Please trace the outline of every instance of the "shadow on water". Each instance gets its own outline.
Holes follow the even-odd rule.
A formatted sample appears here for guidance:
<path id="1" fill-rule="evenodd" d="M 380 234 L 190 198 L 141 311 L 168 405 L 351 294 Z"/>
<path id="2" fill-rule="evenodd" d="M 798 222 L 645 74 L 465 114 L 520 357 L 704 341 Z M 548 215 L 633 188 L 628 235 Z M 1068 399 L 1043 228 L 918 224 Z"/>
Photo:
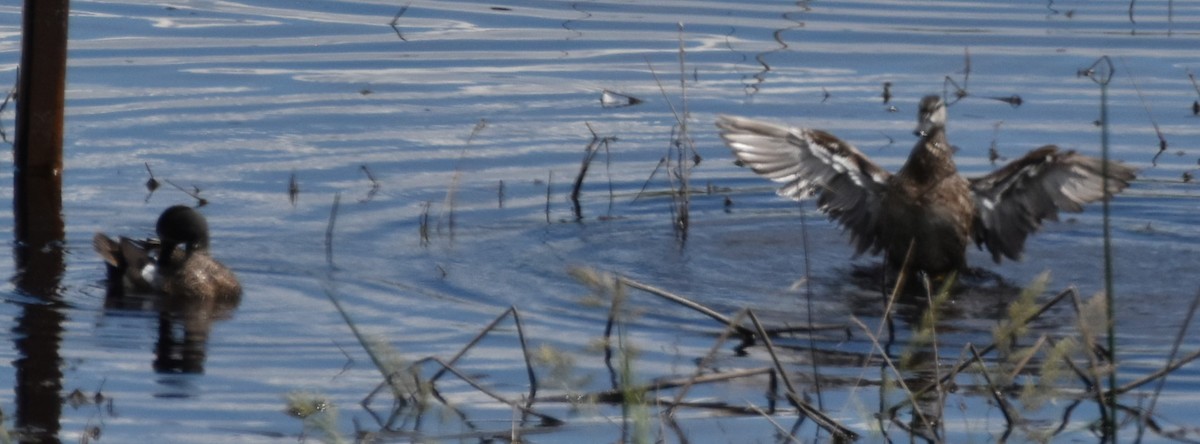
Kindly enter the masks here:
<path id="1" fill-rule="evenodd" d="M 204 373 L 204 366 L 207 355 L 208 340 L 214 324 L 231 317 L 240 302 L 240 298 L 230 299 L 178 299 L 166 301 L 160 295 L 125 293 L 119 279 L 114 283 L 111 279 L 106 283 L 105 316 L 115 317 L 128 316 L 140 317 L 145 314 L 155 315 L 157 319 L 157 339 L 154 346 L 153 367 L 156 372 L 165 373 L 199 374 Z"/>
<path id="2" fill-rule="evenodd" d="M 60 279 L 65 270 L 61 243 L 45 239 L 23 238 L 17 240 L 14 252 L 18 269 L 14 281 L 18 290 L 34 300 L 25 302 L 12 330 L 16 349 L 21 356 L 14 361 L 17 377 L 13 380 L 17 406 L 16 425 L 18 433 L 40 442 L 58 442 L 62 404 L 62 360 L 59 353 L 66 317 L 63 311 L 65 306 L 58 292 L 61 288 Z M 57 226 L 62 227 L 60 214 L 37 221 L 55 227 L 54 218 L 58 220 Z"/>
<path id="3" fill-rule="evenodd" d="M 62 279 L 66 271 L 61 189 L 61 168 L 51 168 L 22 162 L 21 158 L 29 155 L 18 154 L 18 163 L 27 167 L 15 173 L 14 206 L 14 283 L 18 291 L 33 300 L 26 301 L 12 331 L 16 349 L 21 357 L 15 360 L 16 373 L 15 388 L 17 408 L 16 425 L 18 433 L 41 442 L 58 442 L 62 402 L 62 377 L 60 349 L 66 319 Z M 37 158 L 46 153 L 36 153 L 31 156 Z M 37 148 L 50 150 L 44 145 Z"/>
<path id="4" fill-rule="evenodd" d="M 164 309 L 159 311 L 158 340 L 155 347 L 154 369 L 158 372 L 169 373 L 203 373 L 210 333 L 214 323 L 230 317 L 240 301 L 241 300 L 188 300 L 171 303 Z"/>

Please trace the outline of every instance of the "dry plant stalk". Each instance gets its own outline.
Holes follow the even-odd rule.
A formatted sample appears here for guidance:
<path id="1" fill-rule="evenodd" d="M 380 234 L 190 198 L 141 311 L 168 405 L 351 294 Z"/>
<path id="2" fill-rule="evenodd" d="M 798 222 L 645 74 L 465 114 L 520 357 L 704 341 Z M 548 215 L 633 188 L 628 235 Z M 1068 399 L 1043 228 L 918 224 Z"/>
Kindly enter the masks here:
<path id="1" fill-rule="evenodd" d="M 459 155 L 455 165 L 455 170 L 449 187 L 443 203 L 442 213 L 439 217 L 438 222 L 438 232 L 440 233 L 443 226 L 443 219 L 447 228 L 451 242 L 453 242 L 455 234 L 455 213 L 456 197 L 460 184 L 462 173 L 461 167 L 467 151 L 474 139 L 481 131 L 487 127 L 488 122 L 484 119 L 480 119 L 473 128 L 467 139 L 465 144 Z"/>
<path id="2" fill-rule="evenodd" d="M 585 124 L 588 128 L 592 135 L 592 139 L 585 148 L 584 156 L 579 171 L 576 176 L 570 197 L 573 207 L 576 220 L 582 220 L 583 218 L 581 205 L 579 200 L 582 190 L 583 183 L 591 164 L 602 146 L 607 153 L 609 148 L 609 144 L 616 141 L 616 137 L 612 136 L 600 137 L 589 124 Z M 610 212 L 613 198 L 613 185 L 610 178 L 609 182 Z"/>

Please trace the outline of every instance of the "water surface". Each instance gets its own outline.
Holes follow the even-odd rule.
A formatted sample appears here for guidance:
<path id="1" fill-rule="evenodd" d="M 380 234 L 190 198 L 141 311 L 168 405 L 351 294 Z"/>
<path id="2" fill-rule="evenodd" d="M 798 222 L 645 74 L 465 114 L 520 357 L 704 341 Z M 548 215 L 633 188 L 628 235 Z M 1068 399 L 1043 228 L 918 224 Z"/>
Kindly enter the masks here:
<path id="1" fill-rule="evenodd" d="M 449 357 L 509 306 L 518 308 L 532 347 L 548 346 L 575 357 L 576 392 L 608 388 L 609 375 L 593 346 L 603 332 L 607 308 L 587 303 L 589 291 L 566 273 L 569 266 L 595 267 L 665 288 L 727 313 L 749 306 L 778 324 L 816 322 L 849 325 L 851 314 L 877 326 L 881 300 L 848 281 L 853 265 L 873 264 L 877 258 L 853 258 L 845 236 L 812 209 L 774 196 L 770 184 L 735 166 L 710 123 L 721 112 L 825 129 L 853 143 L 892 171 L 907 157 L 918 98 L 946 90 L 948 77 L 971 94 L 950 108 L 949 132 L 961 171 L 973 175 L 991 170 L 988 148 L 1009 159 L 1046 143 L 1099 155 L 1100 86 L 1076 73 L 1108 55 L 1117 69 L 1108 92 L 1112 157 L 1140 169 L 1139 180 L 1111 205 L 1122 382 L 1161 368 L 1198 283 L 1197 186 L 1181 179 L 1197 167 L 1200 127 L 1190 108 L 1199 95 L 1187 75 L 1200 65 L 1200 6 L 1137 3 L 1132 23 L 1125 2 L 814 2 L 737 2 L 207 1 L 76 1 L 72 3 L 64 182 L 67 266 L 57 306 L 7 286 L 2 317 L 13 327 L 36 306 L 61 315 L 61 393 L 104 394 L 104 405 L 61 406 L 60 439 L 75 442 L 90 426 L 102 429 L 104 442 L 294 442 L 302 431 L 299 421 L 284 414 L 284 395 L 299 391 L 324 395 L 339 408 L 341 433 L 380 430 L 375 418 L 358 404 L 382 379 L 326 295 L 334 294 L 360 329 L 408 358 Z M 105 307 L 103 266 L 90 249 L 95 231 L 148 237 L 162 208 L 196 201 L 170 184 L 147 194 L 148 165 L 154 176 L 204 197 L 216 254 L 239 273 L 246 295 L 230 317 L 210 326 L 202 374 L 154 371 L 163 325 L 154 311 Z M 968 259 L 1021 286 L 1046 269 L 1054 276 L 1045 298 L 1069 286 L 1090 297 L 1102 288 L 1102 218 L 1096 205 L 1032 236 L 1023 261 L 994 265 L 983 251 Z M 721 330 L 708 319 L 643 293 L 632 293 L 636 315 L 627 321 L 638 380 L 689 375 Z M 957 298 L 942 325 L 943 357 L 951 363 L 966 343 L 984 344 L 1015 292 Z M 656 164 L 670 152 L 677 114 L 684 110 L 700 163 L 691 172 L 690 229 L 684 243 L 672 229 L 668 174 Z M 679 413 L 683 432 L 663 431 L 675 441 L 774 441 L 775 428 L 761 417 L 722 417 L 702 408 Z M 511 397 L 527 389 L 511 326 L 470 355 L 462 368 Z M 618 408 L 545 405 L 569 425 L 531 438 L 541 442 L 613 441 L 620 437 Z M 874 383 L 837 383 L 822 399 L 832 417 L 869 435 L 879 396 Z M 963 410 L 947 409 L 947 432 L 980 440 L 1000 435 L 1003 418 L 983 395 L 960 395 Z M 447 382 L 442 390 L 482 430 L 508 431 L 513 412 L 462 383 Z M 1198 377 L 1193 365 L 1173 374 L 1157 404 L 1164 421 L 1192 427 Z M 20 7 L 0 5 L 0 85 L 14 81 L 20 49 Z M 594 161 L 582 189 L 582 220 L 576 220 L 567 196 L 592 133 L 616 139 Z M 762 380 L 704 389 L 700 395 L 730 403 L 765 405 Z M 865 334 L 818 336 L 821 351 L 860 359 L 873 349 Z M 761 346 L 740 355 L 728 344 L 716 355 L 721 369 L 764 367 L 770 362 Z M 1036 332 L 1059 338 L 1074 333 L 1072 310 L 1063 304 L 1038 323 Z M 830 365 L 821 372 L 830 376 L 879 380 L 879 362 Z M 810 373 L 807 337 L 798 337 L 784 359 L 799 378 Z M 470 430 L 462 421 L 439 417 L 420 430 L 433 438 Z M 621 109 L 600 106 L 604 89 L 637 96 L 645 102 Z M 10 327 L 0 357 L 19 360 L 22 329 Z M 334 196 L 340 196 L 330 265 L 324 241 Z M 1083 440 L 1091 413 L 1077 413 L 1065 434 Z M 919 307 L 902 307 L 901 337 L 906 339 Z M 0 399 L 7 418 L 20 414 L 15 392 Z M 1062 406 L 1028 414 L 1053 426 Z M 10 167 L 1 174 L 0 193 L 12 196 Z M 0 381 L 16 382 L 16 365 L 0 369 Z M 1159 144 L 1156 126 L 1170 146 L 1154 163 Z M 12 106 L 0 118 L 11 140 Z M 812 285 L 811 305 L 803 297 L 806 268 Z M 1182 350 L 1200 347 L 1196 334 L 1187 334 Z M 1020 96 L 1019 108 L 989 98 Z M 891 82 L 892 102 L 882 104 L 883 83 Z M 293 202 L 287 191 L 293 176 L 300 191 Z M 402 432 L 383 441 L 416 439 Z"/>

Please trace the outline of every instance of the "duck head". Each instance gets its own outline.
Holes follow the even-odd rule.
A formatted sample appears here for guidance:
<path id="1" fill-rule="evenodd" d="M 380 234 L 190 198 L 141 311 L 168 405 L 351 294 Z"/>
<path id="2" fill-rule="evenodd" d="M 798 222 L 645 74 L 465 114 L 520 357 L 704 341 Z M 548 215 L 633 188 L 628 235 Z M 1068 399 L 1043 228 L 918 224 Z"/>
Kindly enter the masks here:
<path id="1" fill-rule="evenodd" d="M 920 103 L 917 117 L 918 123 L 916 128 L 913 133 L 919 137 L 928 137 L 938 130 L 944 130 L 946 119 L 946 106 L 944 101 L 940 96 L 934 95 L 928 95 L 923 98 Z"/>
<path id="2" fill-rule="evenodd" d="M 200 213 L 189 207 L 181 205 L 176 205 L 165 210 L 158 219 L 156 226 L 156 231 L 161 243 L 161 251 L 159 257 L 160 264 L 171 260 L 176 247 L 182 245 L 186 254 L 208 250 L 209 240 L 208 228 L 206 220 Z"/>

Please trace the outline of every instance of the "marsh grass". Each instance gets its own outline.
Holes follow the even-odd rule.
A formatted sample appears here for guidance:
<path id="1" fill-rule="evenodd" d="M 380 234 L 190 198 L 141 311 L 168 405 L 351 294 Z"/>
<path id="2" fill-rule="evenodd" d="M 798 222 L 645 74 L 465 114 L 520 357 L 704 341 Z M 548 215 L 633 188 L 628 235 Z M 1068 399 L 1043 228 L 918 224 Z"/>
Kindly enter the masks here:
<path id="1" fill-rule="evenodd" d="M 1200 350 L 1177 358 L 1177 347 L 1161 371 L 1120 387 L 1106 388 L 1102 382 L 1117 367 L 1104 343 L 1104 334 L 1112 325 L 1105 293 L 1084 299 L 1071 287 L 1046 299 L 1050 272 L 1039 274 L 1015 296 L 992 330 L 989 344 L 965 343 L 955 356 L 944 351 L 945 334 L 955 335 L 940 314 L 955 299 L 951 277 L 935 290 L 925 282 L 924 313 L 900 328 L 910 332 L 899 351 L 891 351 L 892 336 L 884 334 L 895 303 L 913 304 L 912 295 L 902 294 L 903 282 L 888 294 L 884 312 L 874 319 L 850 316 L 845 324 L 810 325 L 803 327 L 765 325 L 751 309 L 725 315 L 685 296 L 613 273 L 578 266 L 568 273 L 591 291 L 591 306 L 609 312 L 595 349 L 602 349 L 611 388 L 587 391 L 593 376 L 579 370 L 600 357 L 598 352 L 579 355 L 547 346 L 528 348 L 523 326 L 516 306 L 504 311 L 450 358 L 428 357 L 407 361 L 386 339 L 364 337 L 347 314 L 343 316 L 384 379 L 362 402 L 371 411 L 374 398 L 387 393 L 392 399 L 390 411 L 374 415 L 380 428 L 369 433 L 384 437 L 417 436 L 435 440 L 468 437 L 519 441 L 522 436 L 550 431 L 567 423 L 544 410 L 558 404 L 569 404 L 577 413 L 604 415 L 606 405 L 620 410 L 613 420 L 622 442 L 662 442 L 666 433 L 684 434 L 687 427 L 676 422 L 679 413 L 762 418 L 764 427 L 788 431 L 780 439 L 799 440 L 804 424 L 835 441 L 853 440 L 865 433 L 878 433 L 892 440 L 954 441 L 956 435 L 947 432 L 946 407 L 957 406 L 970 424 L 964 425 L 999 440 L 1050 441 L 1064 434 L 1090 433 L 1106 438 L 1105 417 L 1113 416 L 1157 437 L 1198 437 L 1192 429 L 1163 427 L 1152 409 L 1122 404 L 1117 396 L 1162 379 L 1200 356 Z M 695 358 L 695 369 L 677 374 L 646 375 L 639 364 L 645 353 L 633 338 L 646 305 L 645 294 L 696 313 L 698 319 L 710 319 L 719 331 L 707 354 Z M 513 336 L 528 374 L 528 392 L 506 393 L 490 386 L 488 375 L 459 369 L 459 360 L 487 335 Z M 791 364 L 800 354 L 776 347 L 777 340 L 815 360 L 841 342 L 819 334 L 851 325 L 872 345 L 860 358 L 862 374 L 877 377 L 843 378 L 822 376 L 817 386 L 818 372 L 845 372 L 835 367 Z M 468 406 L 459 405 L 443 394 L 446 377 L 457 379 L 469 389 L 510 407 L 512 415 L 504 429 L 484 427 Z M 846 424 L 846 406 L 812 403 L 809 396 L 816 389 L 850 394 L 850 405 L 863 406 L 860 396 L 878 392 L 878 408 L 857 413 L 875 418 L 874 430 L 859 430 Z M 728 384 L 761 385 L 762 400 L 691 398 L 692 388 L 704 384 Z M 719 371 L 711 365 L 734 341 L 739 353 L 758 348 L 768 356 L 766 367 Z M 436 411 L 440 422 L 457 422 L 468 431 L 437 435 L 424 434 L 425 416 Z M 336 429 L 325 432 L 323 419 L 305 420 L 305 432 L 324 437 L 336 436 Z M 289 411 L 315 411 L 313 398 L 289 399 Z M 1070 328 L 1034 328 L 1037 322 L 1075 326 Z M 507 319 L 516 328 L 507 333 L 496 328 Z M 329 297 L 341 312 L 333 286 Z M 1000 424 L 987 419 L 997 413 L 1004 418 Z M 971 401 L 990 398 L 989 408 Z M 1190 321 L 1182 327 L 1176 342 L 1180 343 Z M 538 391 L 544 381 L 552 388 L 548 393 Z M 796 422 L 789 428 L 780 423 L 782 419 Z M 1072 418 L 1098 414 L 1081 422 Z"/>
<path id="2" fill-rule="evenodd" d="M 602 147 L 606 155 L 606 173 L 611 164 L 610 144 L 615 142 L 617 138 L 613 136 L 600 137 L 590 125 L 586 124 L 593 138 L 584 149 L 584 156 L 573 184 L 570 196 L 575 220 L 580 220 L 584 218 L 580 198 L 585 179 L 593 161 Z M 608 187 L 609 193 L 609 199 L 608 216 L 611 216 L 612 206 L 614 199 L 614 192 L 610 171 L 609 173 Z"/>
<path id="3" fill-rule="evenodd" d="M 488 121 L 481 118 L 474 126 L 467 137 L 456 161 L 453 175 L 442 205 L 442 210 L 437 219 L 437 233 L 442 233 L 444 229 L 448 234 L 450 241 L 454 241 L 456 222 L 456 204 L 462 176 L 462 165 L 474 140 L 482 131 L 488 127 Z"/>
<path id="4" fill-rule="evenodd" d="M 690 203 L 691 199 L 690 178 L 692 169 L 701 163 L 701 158 L 690 135 L 688 122 L 689 116 L 687 93 L 687 83 L 686 52 L 683 23 L 678 23 L 678 28 L 679 108 L 675 106 L 653 66 L 647 58 L 646 64 L 664 100 L 668 105 L 676 123 L 672 128 L 668 152 L 660 160 L 654 171 L 658 171 L 660 167 L 665 167 L 668 177 L 672 199 L 671 204 L 672 226 L 675 234 L 682 244 L 686 242 L 690 225 Z"/>
<path id="5" fill-rule="evenodd" d="M 627 333 L 627 322 L 636 314 L 626 311 L 627 293 L 626 286 L 614 276 L 588 269 L 574 269 L 570 272 L 576 279 L 591 288 L 596 297 L 610 301 L 609 313 L 601 343 L 604 349 L 605 363 L 609 370 L 613 386 L 613 392 L 619 393 L 622 423 L 622 442 L 647 443 L 651 441 L 650 416 L 647 404 L 647 388 L 638 385 L 635 370 L 636 361 L 639 351 L 632 343 Z M 588 396 L 595 400 L 597 396 Z"/>
<path id="6" fill-rule="evenodd" d="M 543 370 L 543 384 L 561 392 L 574 393 L 582 392 L 584 387 L 588 386 L 592 381 L 592 376 L 578 374 L 578 360 L 575 355 L 547 344 L 541 344 L 535 351 L 532 357 L 532 362 L 535 367 Z M 603 350 L 601 345 L 597 350 Z M 584 398 L 577 399 L 582 402 Z"/>
<path id="7" fill-rule="evenodd" d="M 304 392 L 293 392 L 286 395 L 286 413 L 301 420 L 304 428 L 304 436 L 314 436 L 322 442 L 329 444 L 342 444 L 347 442 L 338 431 L 338 414 L 336 406 L 325 397 L 317 394 Z"/>
<path id="8" fill-rule="evenodd" d="M 1116 358 L 1115 291 L 1113 281 L 1113 255 L 1111 241 L 1111 228 L 1109 184 L 1109 142 L 1108 89 L 1115 72 L 1111 59 L 1106 55 L 1099 58 L 1087 71 L 1092 75 L 1087 76 L 1100 87 L 1099 119 L 1101 130 L 1102 190 L 1106 193 L 1102 203 L 1104 280 L 1107 328 L 1107 359 L 1115 368 Z M 1116 443 L 1117 421 L 1117 404 L 1115 393 L 1102 400 L 1102 410 L 1105 414 L 1101 424 L 1103 441 Z M 1117 375 L 1115 371 L 1109 372 L 1108 384 L 1110 392 L 1117 388 Z M 1159 154 L 1166 148 L 1166 141 L 1155 121 L 1154 128 L 1161 142 Z M 1130 18 L 1132 21 L 1132 2 L 1130 8 Z"/>
<path id="9" fill-rule="evenodd" d="M 569 404 L 576 413 L 605 416 L 605 405 L 619 409 L 619 417 L 613 419 L 622 442 L 660 442 L 668 432 L 684 436 L 687 427 L 676 422 L 679 413 L 760 418 L 771 430 L 788 430 L 780 439 L 800 440 L 804 424 L 835 441 L 853 440 L 865 433 L 879 434 L 890 440 L 954 441 L 956 435 L 947 431 L 947 407 L 959 409 L 970 427 L 1001 441 L 1013 439 L 1046 442 L 1067 434 L 1093 433 L 1102 440 L 1120 429 L 1106 429 L 1105 418 L 1113 417 L 1159 437 L 1198 437 L 1192 429 L 1163 427 L 1152 408 L 1121 404 L 1118 396 L 1163 379 L 1172 371 L 1200 358 L 1200 350 L 1176 359 L 1178 346 L 1161 371 L 1119 387 L 1102 384 L 1117 368 L 1103 336 L 1113 325 L 1105 292 L 1083 299 L 1073 287 L 1046 298 L 1051 273 L 1040 273 L 1014 297 L 991 330 L 989 344 L 966 343 L 957 349 L 957 358 L 945 352 L 945 335 L 956 335 L 941 314 L 955 299 L 953 276 L 936 288 L 924 281 L 923 313 L 898 329 L 909 332 L 899 351 L 891 351 L 895 335 L 887 329 L 897 304 L 914 304 L 903 278 L 885 296 L 884 310 L 877 319 L 850 317 L 842 324 L 772 326 L 763 324 L 751 309 L 726 315 L 682 295 L 616 274 L 579 266 L 568 273 L 591 290 L 592 307 L 609 311 L 596 350 L 602 348 L 611 388 L 589 391 L 593 375 L 581 371 L 597 353 L 577 354 L 543 345 L 529 349 L 516 306 L 504 311 L 452 357 L 406 360 L 384 339 L 363 336 L 343 311 L 344 318 L 384 379 L 362 402 L 378 422 L 374 437 L 421 436 L 425 439 L 498 438 L 519 442 L 524 435 L 547 432 L 567 423 L 543 410 L 557 404 Z M 644 294 L 677 305 L 713 321 L 719 331 L 707 355 L 696 357 L 694 370 L 665 375 L 645 375 L 638 364 L 644 358 L 642 348 L 632 339 L 648 302 Z M 510 319 L 528 376 L 528 392 L 505 393 L 489 386 L 487 375 L 461 370 L 458 363 L 484 336 L 498 334 L 497 325 Z M 829 365 L 791 365 L 800 353 L 779 350 L 774 341 L 781 340 L 814 360 L 838 346 L 821 332 L 850 327 L 870 341 L 871 349 L 860 357 L 862 374 L 877 377 L 841 378 L 820 375 L 845 371 Z M 512 416 L 503 430 L 484 426 L 471 411 L 443 394 L 446 376 L 512 409 Z M 760 384 L 764 399 L 692 399 L 691 389 L 702 384 Z M 766 367 L 717 371 L 710 364 L 727 349 L 732 339 L 739 353 L 758 348 L 769 356 Z M 847 406 L 863 406 L 861 395 L 878 392 L 878 407 L 857 413 L 874 418 L 874 429 L 860 430 L 845 424 Z M 468 431 L 449 434 L 426 434 L 426 416 L 437 411 L 439 422 L 456 422 Z M 814 391 L 850 393 L 850 405 L 830 405 L 810 401 Z M 306 434 L 334 436 L 319 419 L 305 420 Z M 381 414 L 373 412 L 373 400 L 383 394 L 391 395 L 391 406 Z M 1048 330 L 1033 326 L 1038 322 L 1075 326 Z M 972 411 L 981 397 L 991 400 L 983 411 Z M 330 300 L 341 310 L 333 287 L 329 287 Z M 1190 321 L 1190 316 L 1175 341 L 1180 344 Z M 553 388 L 547 393 L 538 393 L 542 381 Z M 1004 420 L 996 424 L 987 418 L 998 413 Z M 1073 418 L 1100 413 L 1081 422 Z M 789 429 L 780 420 L 796 421 Z M 1065 310 L 1074 316 L 1063 320 Z"/>
<path id="10" fill-rule="evenodd" d="M 961 411 L 955 430 L 969 429 L 997 440 L 1049 441 L 1066 435 L 1076 439 L 1088 432 L 1103 441 L 1116 441 L 1122 427 L 1135 427 L 1139 441 L 1146 432 L 1169 439 L 1199 440 L 1200 432 L 1186 426 L 1168 430 L 1154 411 L 1154 403 L 1168 374 L 1200 358 L 1200 350 L 1180 355 L 1179 349 L 1200 300 L 1197 296 L 1162 370 L 1118 387 L 1108 199 L 1104 199 L 1105 290 L 1085 299 L 1072 287 L 1050 295 L 1050 272 L 1042 273 L 1022 288 L 981 342 L 960 343 L 954 319 L 943 315 L 956 301 L 954 275 L 935 285 L 907 272 L 907 259 L 893 287 L 880 289 L 881 311 L 877 317 L 849 315 L 845 319 L 815 325 L 809 303 L 807 325 L 767 325 L 750 309 L 727 315 L 672 291 L 616 274 L 586 267 L 571 268 L 567 274 L 589 289 L 593 308 L 608 312 L 594 345 L 577 354 L 548 345 L 555 338 L 526 338 L 518 307 L 507 308 L 451 357 L 429 356 L 407 360 L 387 339 L 364 336 L 338 302 L 337 290 L 330 279 L 326 292 L 383 379 L 361 402 L 377 421 L 373 436 L 439 441 L 468 438 L 522 441 L 525 435 L 548 432 L 568 423 L 549 412 L 557 405 L 569 405 L 575 413 L 607 415 L 623 442 L 661 442 L 672 431 L 684 441 L 686 425 L 676 422 L 681 415 L 759 418 L 784 441 L 806 441 L 800 433 L 810 429 L 817 441 L 849 442 L 869 433 L 893 441 L 951 442 L 961 437 L 948 430 L 947 410 Z M 647 375 L 645 346 L 636 340 L 647 295 L 696 313 L 699 320 L 713 320 L 714 339 L 706 355 L 693 357 L 694 367 L 672 374 Z M 690 169 L 700 162 L 688 130 L 686 55 L 681 39 L 679 54 L 681 108 L 675 107 L 649 61 L 650 69 L 675 118 L 668 152 L 654 169 L 668 171 L 669 190 L 643 190 L 637 195 L 670 195 L 673 229 L 682 243 L 687 240 Z M 460 362 L 485 336 L 514 338 L 511 356 L 522 356 L 528 391 L 496 388 L 486 371 L 466 371 Z M 308 393 L 288 396 L 288 411 L 304 421 L 305 431 L 337 443 L 336 411 L 326 399 Z M 479 413 L 455 400 L 466 392 L 481 394 L 509 408 L 511 415 L 502 429 L 473 417 Z M 617 136 L 600 136 L 589 126 L 591 134 L 571 195 L 576 219 L 583 218 L 579 191 L 594 159 Z M 1101 86 L 1101 137 L 1107 169 L 1107 84 L 1112 66 L 1083 70 Z M 714 364 L 731 346 L 739 359 L 755 349 L 762 366 L 723 370 Z M 459 175 L 457 168 L 437 223 L 446 223 L 453 238 L 454 197 Z M 730 399 L 695 396 L 694 388 L 704 384 L 739 385 Z M 1151 383 L 1156 384 L 1149 407 L 1123 404 L 1122 396 Z M 466 431 L 430 435 L 426 416 L 436 411 L 440 422 L 457 422 Z M 601 359 L 608 374 L 607 389 L 590 389 L 599 378 L 583 370 Z M 922 307 L 921 314 L 905 324 L 893 317 L 898 304 Z M 961 85 L 947 77 L 958 98 L 966 97 L 971 58 L 968 51 Z M 429 243 L 429 203 L 423 204 L 420 227 L 422 246 Z M 821 357 L 836 352 L 851 356 L 856 364 L 822 364 Z M 550 223 L 553 172 L 546 179 L 546 223 Z M 336 197 L 327 232 L 327 246 L 332 244 L 338 201 Z M 834 391 L 846 396 L 843 405 L 825 402 L 822 394 Z M 853 340 L 831 339 L 824 331 L 852 331 Z M 392 400 L 383 413 L 375 413 L 374 402 L 385 395 Z M 855 340 L 867 348 L 845 353 L 839 349 Z M 747 385 L 764 394 L 761 399 L 746 399 Z M 498 206 L 503 206 L 503 181 L 498 187 Z M 859 378 L 829 376 L 857 371 Z M 497 329 L 504 321 L 511 321 L 513 330 Z M 871 397 L 877 397 L 876 409 L 865 407 Z M 482 120 L 466 143 L 486 126 Z M 911 288 L 925 290 L 914 298 Z M 529 340 L 543 342 L 531 349 Z M 335 264 L 329 247 L 330 270 Z M 815 292 L 806 284 L 807 298 Z"/>

